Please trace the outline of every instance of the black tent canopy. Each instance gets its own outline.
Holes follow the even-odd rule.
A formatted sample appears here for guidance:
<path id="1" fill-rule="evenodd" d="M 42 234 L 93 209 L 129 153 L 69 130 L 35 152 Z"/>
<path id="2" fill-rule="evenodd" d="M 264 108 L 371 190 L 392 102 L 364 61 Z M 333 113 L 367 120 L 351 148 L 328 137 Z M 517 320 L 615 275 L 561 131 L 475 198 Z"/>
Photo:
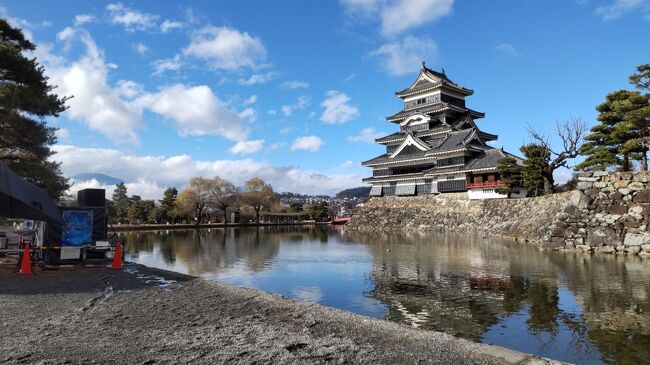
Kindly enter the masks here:
<path id="1" fill-rule="evenodd" d="M 62 217 L 60 212 L 46 191 L 22 178 L 13 172 L 4 162 L 0 162 L 0 216 L 11 218 L 19 218 L 43 221 L 49 223 L 63 223 Z"/>

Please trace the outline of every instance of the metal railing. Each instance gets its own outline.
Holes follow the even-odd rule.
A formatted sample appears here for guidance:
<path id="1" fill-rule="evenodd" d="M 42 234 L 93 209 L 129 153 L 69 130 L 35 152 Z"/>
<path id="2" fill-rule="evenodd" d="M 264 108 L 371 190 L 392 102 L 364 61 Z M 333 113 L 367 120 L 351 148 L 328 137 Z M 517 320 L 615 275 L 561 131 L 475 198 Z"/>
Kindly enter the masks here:
<path id="1" fill-rule="evenodd" d="M 493 182 L 488 181 L 484 182 L 479 182 L 469 183 L 467 184 L 467 188 L 491 188 L 506 187 L 505 182 L 501 180 L 496 180 L 498 181 L 491 181 Z"/>

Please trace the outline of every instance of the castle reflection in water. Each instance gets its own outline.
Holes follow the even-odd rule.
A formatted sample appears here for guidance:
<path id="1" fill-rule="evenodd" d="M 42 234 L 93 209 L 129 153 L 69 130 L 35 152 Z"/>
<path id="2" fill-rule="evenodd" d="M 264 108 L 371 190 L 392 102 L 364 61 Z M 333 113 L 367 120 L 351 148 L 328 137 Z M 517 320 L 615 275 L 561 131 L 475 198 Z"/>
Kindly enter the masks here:
<path id="1" fill-rule="evenodd" d="M 317 302 L 362 314 L 399 322 L 415 327 L 445 332 L 479 342 L 492 343 L 556 359 L 578 363 L 641 364 L 650 357 L 650 260 L 631 257 L 541 251 L 535 247 L 472 236 L 441 234 L 415 235 L 353 234 L 332 230 L 328 227 L 268 227 L 262 228 L 135 232 L 126 233 L 128 260 L 237 285 L 256 288 L 299 299 Z"/>

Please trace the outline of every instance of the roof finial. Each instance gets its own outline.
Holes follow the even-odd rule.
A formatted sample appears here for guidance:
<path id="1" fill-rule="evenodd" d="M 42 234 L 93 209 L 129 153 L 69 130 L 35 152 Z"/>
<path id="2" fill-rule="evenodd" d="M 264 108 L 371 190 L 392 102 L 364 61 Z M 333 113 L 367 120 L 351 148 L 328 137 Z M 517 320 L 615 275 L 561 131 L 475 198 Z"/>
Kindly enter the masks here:
<path id="1" fill-rule="evenodd" d="M 446 75 L 444 68 L 441 68 L 442 74 L 445 75 Z"/>
<path id="2" fill-rule="evenodd" d="M 425 62 L 423 59 L 422 63 L 422 67 L 423 69 L 426 68 Z"/>

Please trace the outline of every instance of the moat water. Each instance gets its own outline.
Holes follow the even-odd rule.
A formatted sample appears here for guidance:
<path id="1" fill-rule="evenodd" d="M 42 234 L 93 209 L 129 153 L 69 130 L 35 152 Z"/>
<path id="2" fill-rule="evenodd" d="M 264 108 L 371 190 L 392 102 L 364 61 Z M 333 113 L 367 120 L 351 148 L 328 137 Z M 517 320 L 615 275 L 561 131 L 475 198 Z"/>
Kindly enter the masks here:
<path id="1" fill-rule="evenodd" d="M 296 299 L 314 302 L 367 316 L 384 319 L 423 329 L 441 331 L 474 341 L 498 345 L 558 360 L 581 364 L 633 364 L 650 363 L 650 260 L 633 257 L 547 252 L 533 247 L 495 239 L 453 234 L 397 235 L 345 233 L 332 227 L 282 227 L 141 232 L 125 232 L 127 260 L 237 286 L 259 289 Z"/>

